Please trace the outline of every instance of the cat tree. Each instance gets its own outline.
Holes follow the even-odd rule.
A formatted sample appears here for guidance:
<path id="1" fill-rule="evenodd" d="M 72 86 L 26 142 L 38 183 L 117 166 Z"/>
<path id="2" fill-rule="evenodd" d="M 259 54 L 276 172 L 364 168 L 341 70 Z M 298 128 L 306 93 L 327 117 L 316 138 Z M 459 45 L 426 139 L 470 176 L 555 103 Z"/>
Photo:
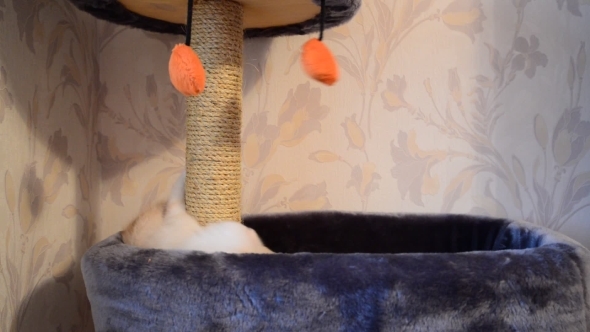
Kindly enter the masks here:
<path id="1" fill-rule="evenodd" d="M 327 212 L 272 216 L 246 216 L 242 221 L 257 231 L 267 246 L 279 254 L 271 255 L 238 255 L 139 249 L 122 243 L 120 234 L 113 235 L 89 249 L 82 259 L 82 269 L 97 331 L 583 331 L 590 332 L 590 252 L 573 240 L 529 223 L 479 217 L 444 215 L 385 215 Z M 188 98 L 187 123 L 187 205 L 190 212 L 206 223 L 221 219 L 240 220 L 240 139 L 242 52 L 243 37 L 267 37 L 311 33 L 319 29 L 319 0 L 201 0 L 195 3 L 192 15 L 192 44 L 201 58 L 207 74 L 207 87 L 201 95 Z M 79 8 L 111 22 L 157 32 L 184 34 L 188 0 L 71 0 Z M 351 18 L 360 5 L 360 0 L 326 0 L 325 28 L 340 24 Z"/>
<path id="2" fill-rule="evenodd" d="M 241 145 L 242 63 L 243 37 L 273 37 L 283 35 L 305 34 L 319 30 L 320 23 L 320 5 L 310 0 L 196 0 L 194 4 L 191 20 L 191 45 L 199 55 L 207 73 L 207 88 L 198 97 L 187 97 L 186 131 L 187 135 L 186 150 L 186 167 L 187 171 L 186 194 L 187 210 L 201 222 L 206 223 L 222 220 L 241 220 Z M 182 34 L 186 33 L 185 23 L 187 19 L 187 0 L 70 0 L 79 8 L 108 21 L 152 31 Z M 324 21 L 326 29 L 340 24 L 351 18 L 360 5 L 360 0 L 327 0 Z"/>

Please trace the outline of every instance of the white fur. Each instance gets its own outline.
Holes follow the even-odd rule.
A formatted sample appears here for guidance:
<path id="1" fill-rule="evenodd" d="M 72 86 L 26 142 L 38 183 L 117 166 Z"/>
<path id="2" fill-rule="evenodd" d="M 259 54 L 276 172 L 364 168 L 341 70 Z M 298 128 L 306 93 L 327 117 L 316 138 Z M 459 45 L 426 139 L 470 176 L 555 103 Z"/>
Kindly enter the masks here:
<path id="1" fill-rule="evenodd" d="M 192 250 L 210 253 L 216 252 L 237 253 L 273 253 L 262 242 L 255 231 L 238 222 L 232 221 L 222 221 L 202 226 L 190 215 L 186 211 L 184 202 L 185 174 L 183 173 L 173 186 L 164 214 L 163 206 L 148 211 L 142 215 L 124 231 L 124 241 L 129 244 L 141 247 L 175 250 Z"/>

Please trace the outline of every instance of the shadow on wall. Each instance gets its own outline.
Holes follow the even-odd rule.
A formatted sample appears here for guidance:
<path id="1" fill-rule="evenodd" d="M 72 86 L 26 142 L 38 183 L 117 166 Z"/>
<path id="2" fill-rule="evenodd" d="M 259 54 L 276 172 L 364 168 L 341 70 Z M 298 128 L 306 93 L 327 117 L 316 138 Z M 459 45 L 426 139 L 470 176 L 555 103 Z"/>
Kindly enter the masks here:
<path id="1" fill-rule="evenodd" d="M 25 331 L 70 330 L 92 331 L 92 321 L 85 294 L 79 263 L 83 253 L 96 239 L 95 222 L 99 196 L 98 178 L 99 168 L 96 155 L 97 107 L 101 91 L 95 42 L 96 22 L 80 14 L 64 1 L 43 2 L 34 0 L 26 1 L 0 1 L 0 97 L 0 131 L 5 148 L 0 150 L 0 197 L 0 228 L 5 231 L 0 252 L 0 330 Z"/>
<path id="2" fill-rule="evenodd" d="M 17 313 L 12 322 L 10 331 L 27 332 L 35 332 L 52 330 L 61 331 L 93 331 L 94 329 L 91 314 L 90 305 L 86 297 L 85 293 L 76 291 L 75 289 L 84 289 L 84 285 L 77 285 L 82 282 L 81 278 L 76 278 L 76 284 L 68 284 L 62 283 L 53 279 L 47 279 L 32 290 L 19 307 Z M 72 300 L 70 293 L 71 289 L 75 294 L 75 300 Z M 62 325 L 67 322 L 67 326 Z"/>

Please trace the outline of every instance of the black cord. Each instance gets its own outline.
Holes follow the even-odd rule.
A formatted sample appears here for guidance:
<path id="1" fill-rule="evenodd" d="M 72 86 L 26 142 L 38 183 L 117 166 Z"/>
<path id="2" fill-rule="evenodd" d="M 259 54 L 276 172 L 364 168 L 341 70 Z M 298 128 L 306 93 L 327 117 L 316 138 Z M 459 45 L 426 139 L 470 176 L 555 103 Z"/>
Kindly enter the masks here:
<path id="1" fill-rule="evenodd" d="M 325 0 L 321 0 L 320 17 L 320 29 L 319 40 L 322 41 L 323 37 L 324 24 L 325 18 Z"/>
<path id="2" fill-rule="evenodd" d="M 189 0 L 188 3 L 187 13 L 186 28 L 186 36 L 185 45 L 190 46 L 191 41 L 192 21 L 193 1 L 194 0 Z"/>

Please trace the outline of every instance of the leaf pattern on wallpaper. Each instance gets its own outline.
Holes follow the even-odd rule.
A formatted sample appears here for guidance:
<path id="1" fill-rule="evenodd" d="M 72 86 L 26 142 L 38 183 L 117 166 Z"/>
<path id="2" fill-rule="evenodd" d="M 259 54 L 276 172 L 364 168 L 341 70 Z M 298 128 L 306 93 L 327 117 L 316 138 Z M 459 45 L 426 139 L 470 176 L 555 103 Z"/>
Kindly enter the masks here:
<path id="1" fill-rule="evenodd" d="M 31 53 L 35 53 L 34 40 L 37 39 L 43 39 L 44 31 L 44 27 L 40 19 L 40 14 L 42 10 L 46 5 L 46 1 L 34 0 L 13 0 L 12 4 L 17 20 L 17 25 L 21 41 L 24 39 L 26 45 Z"/>
<path id="2" fill-rule="evenodd" d="M 62 17 L 53 25 L 44 25 L 47 29 L 46 48 L 44 56 L 46 70 L 50 73 L 59 73 L 57 83 L 48 78 L 49 93 L 47 97 L 45 117 L 58 116 L 58 113 L 66 113 L 77 120 L 76 126 L 84 132 L 80 137 L 87 147 L 81 163 L 72 169 L 72 157 L 66 155 L 68 141 L 65 127 L 56 131 L 47 143 L 51 153 L 45 160 L 44 179 L 47 190 L 54 192 L 58 187 L 71 185 L 68 178 L 75 179 L 75 190 L 81 198 L 77 208 L 84 232 L 82 242 L 86 247 L 93 242 L 95 225 L 91 216 L 93 208 L 93 198 L 90 193 L 95 192 L 95 183 L 91 179 L 97 171 L 95 164 L 96 156 L 98 113 L 95 106 L 101 104 L 104 97 L 104 90 L 100 83 L 98 75 L 97 45 L 90 40 L 96 37 L 96 33 L 75 8 L 68 2 L 55 2 L 49 7 Z M 71 177 L 67 176 L 71 171 L 76 173 Z M 57 104 L 62 105 L 61 109 L 56 108 Z"/>
<path id="3" fill-rule="evenodd" d="M 345 118 L 343 123 L 341 124 L 344 129 L 345 135 L 349 143 L 349 148 L 354 148 L 360 150 L 364 150 L 366 140 L 364 133 L 356 121 L 356 114 L 354 114 L 350 117 Z"/>
<path id="4" fill-rule="evenodd" d="M 73 253 L 72 240 L 70 239 L 69 241 L 62 243 L 57 251 L 53 260 L 51 263 L 51 273 L 52 277 L 56 282 L 64 285 L 67 289 L 69 291 L 71 287 L 70 285 L 74 277 L 74 267 L 75 265 Z"/>
<path id="5" fill-rule="evenodd" d="M 481 189 L 474 186 L 475 179 L 487 173 L 510 194 L 510 200 L 500 200 L 492 194 L 489 181 L 485 186 L 483 195 L 474 193 L 475 203 L 483 205 L 472 208 L 472 212 L 507 215 L 509 207 L 504 204 L 511 202 L 522 218 L 558 229 L 572 217 L 590 206 L 582 202 L 590 196 L 590 185 L 587 174 L 576 170 L 590 149 L 590 121 L 582 120 L 583 107 L 579 105 L 586 63 L 585 43 L 571 56 L 565 83 L 570 91 L 570 102 L 565 108 L 554 127 L 550 128 L 542 115 L 538 114 L 531 119 L 533 129 L 530 136 L 538 144 L 544 160 L 536 159 L 531 167 L 517 153 L 507 157 L 492 141 L 498 121 L 507 109 L 501 105 L 501 95 L 519 77 L 533 79 L 539 69 L 547 66 L 549 59 L 542 49 L 542 43 L 536 35 L 521 36 L 521 28 L 528 1 L 515 2 L 517 18 L 512 46 L 505 54 L 492 45 L 486 44 L 492 76 L 482 73 L 474 76 L 476 87 L 469 93 L 462 92 L 460 76 L 456 68 L 449 70 L 448 101 L 444 109 L 438 106 L 429 78 L 425 82 L 424 87 L 431 100 L 436 118 L 427 115 L 421 110 L 410 110 L 416 119 L 438 130 L 449 139 L 465 142 L 473 151 L 461 151 L 453 150 L 441 151 L 441 159 L 433 158 L 423 152 L 421 158 L 416 158 L 418 147 L 415 139 L 406 139 L 406 134 L 401 131 L 397 141 L 392 141 L 392 158 L 396 165 L 392 170 L 392 176 L 398 180 L 398 188 L 404 197 L 408 192 L 414 204 L 422 205 L 423 190 L 418 189 L 431 178 L 433 164 L 458 158 L 468 161 L 471 165 L 461 168 L 444 188 L 441 212 L 452 212 L 455 204 L 468 193 Z M 470 101 L 465 100 L 465 96 L 471 96 Z M 539 168 L 544 169 L 539 175 Z"/>
<path id="6" fill-rule="evenodd" d="M 577 165 L 586 154 L 590 148 L 590 121 L 581 120 L 582 108 L 580 106 L 564 110 L 553 131 L 552 140 L 552 144 L 553 156 L 555 160 L 560 167 L 565 167 Z"/>
<path id="7" fill-rule="evenodd" d="M 142 207 L 149 205 L 159 198 L 166 188 L 165 183 L 174 181 L 173 177 L 178 175 L 184 168 L 185 151 L 184 147 L 185 137 L 184 125 L 185 115 L 183 98 L 170 88 L 162 89 L 161 83 L 157 81 L 155 75 L 151 74 L 144 77 L 144 95 L 140 98 L 131 91 L 131 84 L 123 85 L 122 93 L 127 103 L 126 111 L 110 106 L 103 102 L 100 107 L 101 121 L 110 125 L 125 133 L 125 141 L 141 141 L 141 151 L 126 152 L 119 146 L 118 135 L 109 136 L 99 132 L 97 147 L 98 158 L 101 165 L 103 183 L 101 190 L 103 200 L 108 197 L 115 204 L 123 207 L 123 197 L 131 197 L 141 190 L 142 194 Z M 171 166 L 163 168 L 150 181 L 139 181 L 132 179 L 129 173 L 135 166 L 150 161 L 167 162 Z M 108 95 L 108 89 L 103 86 L 103 95 Z M 137 188 L 141 184 L 145 184 L 144 188 Z"/>
<path id="8" fill-rule="evenodd" d="M 343 159 L 339 155 L 329 151 L 325 150 L 319 150 L 314 152 L 313 152 L 309 155 L 309 159 L 315 161 L 319 163 L 328 163 L 336 161 L 342 161 Z"/>
<path id="9" fill-rule="evenodd" d="M 440 211 L 446 213 L 452 212 L 454 204 L 461 198 L 467 194 L 472 188 L 475 177 L 486 169 L 484 165 L 472 165 L 463 169 L 455 176 L 450 181 L 443 193 L 443 199 Z"/>
<path id="10" fill-rule="evenodd" d="M 91 41 L 95 36 L 93 29 L 89 26 L 72 5 L 67 2 L 53 2 L 45 9 L 54 11 L 57 18 L 54 25 L 43 24 L 43 29 L 48 32 L 38 44 L 46 44 L 45 53 L 37 56 L 44 58 L 46 71 L 57 74 L 58 82 L 53 82 L 47 74 L 48 95 L 44 104 L 46 119 L 66 113 L 76 120 L 71 122 L 80 128 L 83 134 L 79 136 L 87 148 L 83 154 L 76 153 L 81 160 L 73 168 L 73 158 L 67 154 L 68 146 L 68 134 L 65 127 L 56 130 L 49 140 L 47 146 L 48 150 L 44 162 L 43 175 L 44 187 L 47 193 L 47 202 L 52 203 L 58 199 L 60 188 L 65 187 L 74 191 L 80 199 L 76 204 L 76 222 L 79 222 L 81 231 L 80 248 L 88 247 L 94 242 L 96 225 L 92 215 L 95 201 L 92 193 L 96 192 L 96 183 L 91 180 L 98 170 L 95 165 L 97 137 L 97 116 L 96 107 L 104 97 L 98 74 L 97 45 Z M 71 301 L 76 301 L 76 295 L 81 289 L 77 286 L 67 291 Z M 80 274 L 71 266 L 72 270 L 65 274 L 75 274 L 75 283 L 81 278 Z M 86 325 L 90 322 L 82 320 L 81 325 Z M 81 306 L 81 313 L 89 308 Z M 71 184 L 70 179 L 76 179 Z"/>
<path id="11" fill-rule="evenodd" d="M 407 132 L 399 131 L 397 139 L 391 142 L 391 156 L 395 164 L 391 171 L 392 177 L 397 180 L 397 186 L 402 198 L 408 197 L 415 205 L 424 206 L 422 199 L 422 195 L 433 195 L 438 193 L 440 185 L 440 180 L 438 175 L 432 175 L 432 168 L 447 157 L 446 151 L 437 150 L 427 151 L 420 149 L 416 141 L 418 134 L 414 131 Z"/>
<path id="12" fill-rule="evenodd" d="M 366 162 L 360 165 L 357 165 L 352 169 L 351 174 L 351 178 L 348 182 L 346 186 L 349 187 L 354 187 L 361 200 L 363 210 L 366 211 L 369 198 L 370 194 L 379 188 L 378 180 L 382 178 L 376 171 L 376 165 L 371 162 Z"/>
<path id="13" fill-rule="evenodd" d="M 284 201 L 276 202 L 276 198 L 279 193 L 279 190 L 290 183 L 284 179 L 284 177 L 278 174 L 268 174 L 258 181 L 253 191 L 249 193 L 248 200 L 252 211 L 264 212 L 277 207 L 285 207 Z M 270 200 L 275 200 L 275 203 L 263 209 Z"/>
<path id="14" fill-rule="evenodd" d="M 252 115 L 252 116 L 245 126 L 242 135 L 242 150 L 243 162 L 247 168 L 258 168 L 264 165 L 274 154 L 278 146 L 279 128 L 277 125 L 268 125 L 268 112 L 261 112 Z"/>
<path id="15" fill-rule="evenodd" d="M 304 211 L 327 210 L 332 207 L 328 197 L 327 186 L 326 182 L 324 181 L 317 184 L 309 184 L 305 185 L 299 189 L 288 199 L 287 204 L 290 211 Z"/>
<path id="16" fill-rule="evenodd" d="M 47 151 L 45 155 L 45 159 L 43 165 L 43 185 L 46 202 L 50 204 L 54 202 L 58 194 L 61 187 L 68 184 L 67 174 L 72 164 L 72 157 L 68 155 L 68 140 L 66 136 L 64 136 L 61 129 L 59 129 L 50 137 L 47 146 Z"/>
<path id="17" fill-rule="evenodd" d="M 408 87 L 406 78 L 402 75 L 385 76 L 388 63 L 395 51 L 412 32 L 429 22 L 440 20 L 440 11 L 434 5 L 433 1 L 426 0 L 418 1 L 408 0 L 393 2 L 378 0 L 364 5 L 365 11 L 361 11 L 353 21 L 359 28 L 361 39 L 354 38 L 360 34 L 352 34 L 348 28 L 336 29 L 334 33 L 329 31 L 326 35 L 330 42 L 340 46 L 342 50 L 336 57 L 343 71 L 353 79 L 361 95 L 361 106 L 359 110 L 343 118 L 341 125 L 350 151 L 345 155 L 339 155 L 337 160 L 350 167 L 350 176 L 343 189 L 353 188 L 360 201 L 360 208 L 364 211 L 369 210 L 369 196 L 377 190 L 382 176 L 377 172 L 376 163 L 371 159 L 380 157 L 371 157 L 366 149 L 367 145 L 376 144 L 372 136 L 372 112 L 375 96 L 380 96 L 383 103 L 383 110 L 394 111 L 405 109 L 413 111 L 414 107 L 404 98 Z M 429 193 L 437 191 L 438 184 L 436 179 L 427 178 L 424 191 Z M 410 189 L 411 185 L 404 184 L 400 189 L 404 196 Z M 411 197 L 421 204 L 421 200 L 413 188 Z M 310 154 L 310 159 L 319 162 L 324 162 L 316 156 Z M 361 157 L 356 156 L 355 150 L 361 151 Z M 362 158 L 362 162 L 356 158 Z"/>
<path id="18" fill-rule="evenodd" d="M 534 77 L 538 66 L 546 67 L 548 60 L 547 56 L 538 50 L 539 45 L 539 41 L 537 37 L 533 35 L 531 35 L 528 41 L 525 37 L 517 37 L 514 43 L 514 50 L 519 53 L 512 59 L 512 63 L 511 65 L 512 69 L 518 71 L 523 70 L 526 76 L 530 79 Z"/>
<path id="19" fill-rule="evenodd" d="M 279 111 L 277 125 L 279 132 L 278 140 L 280 145 L 287 147 L 292 147 L 298 144 L 311 133 L 321 131 L 321 125 L 320 121 L 324 119 L 329 111 L 327 106 L 320 105 L 321 92 L 319 88 L 311 88 L 309 82 L 298 85 L 294 92 L 293 88 L 289 91 L 285 101 Z"/>
<path id="20" fill-rule="evenodd" d="M 533 124 L 535 138 L 540 147 L 544 150 L 547 148 L 548 138 L 548 130 L 547 125 L 542 115 L 541 114 L 537 114 L 534 119 L 534 126 Z"/>
<path id="21" fill-rule="evenodd" d="M 428 22 L 438 20 L 441 16 L 435 9 L 431 0 L 423 0 L 419 1 L 407 0 L 392 2 L 377 0 L 363 5 L 366 10 L 359 13 L 353 21 L 362 33 L 360 34 L 361 38 L 354 38 L 359 35 L 337 30 L 333 34 L 331 30 L 326 33 L 326 38 L 331 43 L 339 46 L 343 51 L 335 56 L 342 70 L 354 80 L 362 97 L 361 105 L 357 123 L 364 127 L 370 139 L 372 135 L 372 127 L 371 114 L 375 96 L 379 93 L 380 87 L 385 80 L 386 90 L 380 93 L 386 109 L 390 111 L 404 107 L 410 107 L 403 97 L 406 84 L 404 78 L 397 75 L 387 79 L 384 77 L 388 63 L 394 52 L 401 44 L 417 28 Z M 345 44 L 342 35 L 349 36 Z M 365 23 L 366 15 L 372 24 Z"/>
<path id="22" fill-rule="evenodd" d="M 26 165 L 20 183 L 18 198 L 18 216 L 20 223 L 20 227 L 23 233 L 28 233 L 38 218 L 42 211 L 44 205 L 44 201 L 43 181 L 38 177 L 35 163 L 31 163 Z"/>
<path id="23" fill-rule="evenodd" d="M 103 200 L 109 197 L 112 202 L 123 207 L 122 196 L 133 196 L 137 191 L 136 184 L 131 178 L 129 172 L 131 169 L 145 159 L 145 156 L 137 153 L 130 154 L 122 151 L 118 148 L 115 138 L 111 138 L 99 133 L 96 147 L 98 160 L 101 165 L 103 184 L 101 187 L 101 195 Z"/>
<path id="24" fill-rule="evenodd" d="M 365 10 L 360 12 L 351 25 L 358 25 L 357 33 L 352 33 L 348 25 L 326 32 L 327 39 L 342 50 L 336 56 L 342 69 L 357 84 L 361 97 L 361 106 L 358 111 L 344 116 L 341 126 L 350 151 L 345 155 L 338 155 L 329 151 L 317 152 L 309 155 L 310 160 L 320 163 L 339 161 L 351 168 L 351 176 L 345 188 L 355 187 L 363 211 L 368 209 L 368 199 L 371 193 L 377 189 L 381 175 L 372 171 L 374 163 L 371 159 L 380 157 L 371 157 L 365 147 L 377 144 L 372 137 L 372 111 L 375 95 L 379 94 L 383 103 L 383 109 L 388 111 L 407 110 L 417 119 L 439 128 L 443 133 L 456 135 L 460 132 L 474 137 L 476 153 L 482 153 L 488 149 L 487 141 L 484 137 L 492 130 L 500 116 L 482 119 L 482 123 L 472 125 L 478 129 L 476 135 L 462 129 L 449 108 L 437 111 L 441 118 L 452 118 L 447 124 L 440 123 L 409 103 L 405 96 L 408 85 L 405 76 L 395 74 L 386 78 L 385 70 L 392 55 L 405 39 L 426 23 L 439 20 L 448 28 L 466 34 L 474 43 L 476 35 L 483 31 L 483 23 L 486 19 L 481 0 L 455 0 L 437 9 L 432 1 L 399 1 L 392 3 L 378 0 L 364 5 Z M 441 185 L 440 177 L 431 173 L 429 169 L 449 156 L 446 151 L 437 151 L 430 154 L 415 147 L 392 146 L 392 154 L 398 159 L 391 175 L 398 180 L 398 188 L 404 198 L 407 194 L 415 204 L 422 206 L 422 195 L 437 195 Z M 532 37 L 521 51 L 523 67 L 516 66 L 515 71 L 521 70 L 533 75 L 537 66 L 546 66 L 545 62 Z M 468 116 L 465 105 L 467 93 L 462 90 L 460 76 L 455 69 L 450 69 L 448 82 L 453 102 L 463 117 Z M 448 196 L 457 199 L 466 194 L 468 187 L 447 188 Z M 500 70 L 502 59 L 498 55 L 493 59 L 496 70 Z M 350 161 L 357 158 L 355 150 L 361 151 L 364 162 Z M 431 81 L 425 80 L 425 86 L 432 98 Z M 452 209 L 455 200 L 449 200 L 445 205 Z M 401 132 L 400 141 L 407 140 L 407 133 Z M 518 196 L 518 188 L 513 187 L 514 196 Z M 272 145 L 268 144 L 266 151 L 272 151 Z M 489 52 L 497 53 L 492 47 Z"/>
<path id="25" fill-rule="evenodd" d="M 385 109 L 389 111 L 394 111 L 402 108 L 406 108 L 411 107 L 405 100 L 404 95 L 407 85 L 405 77 L 401 77 L 395 74 L 392 79 L 387 79 L 386 87 L 381 94 L 384 104 Z"/>
<path id="26" fill-rule="evenodd" d="M 243 174 L 245 183 L 252 187 L 253 191 L 243 193 L 245 206 L 250 213 L 255 213 L 280 209 L 300 209 L 306 206 L 310 208 L 326 208 L 330 206 L 328 201 L 323 202 L 320 198 L 324 196 L 325 186 L 307 185 L 305 192 L 315 204 L 298 202 L 296 197 L 293 203 L 284 196 L 279 197 L 279 191 L 291 183 L 278 174 L 265 174 L 265 168 L 278 149 L 293 148 L 299 145 L 312 133 L 320 133 L 322 129 L 322 122 L 326 117 L 329 111 L 328 107 L 321 104 L 321 90 L 317 88 L 311 88 L 311 84 L 307 82 L 289 90 L 285 99 L 277 114 L 276 123 L 269 123 L 269 113 L 265 111 L 254 113 L 246 123 L 242 135 L 242 160 L 245 168 Z M 315 194 L 310 193 L 316 190 Z"/>
<path id="27" fill-rule="evenodd" d="M 482 4 L 480 0 L 455 0 L 442 11 L 441 18 L 443 22 L 449 29 L 461 32 L 467 35 L 473 41 L 475 41 L 475 34 L 483 32 L 483 22 L 486 18 L 482 9 Z"/>
<path id="28" fill-rule="evenodd" d="M 470 214 L 481 215 L 494 216 L 498 218 L 509 218 L 508 212 L 505 208 L 501 201 L 495 197 L 492 193 L 491 186 L 492 180 L 487 180 L 484 189 L 483 194 L 476 193 L 473 197 L 474 204 L 469 211 Z"/>
<path id="29" fill-rule="evenodd" d="M 14 66 L 8 67 L 0 62 L 0 122 L 21 121 L 26 124 L 26 130 L 15 132 L 15 141 L 23 150 L 4 170 L 4 189 L 7 204 L 5 246 L 0 253 L 0 288 L 5 289 L 6 299 L 0 306 L 0 330 L 35 330 L 47 328 L 69 330 L 91 330 L 90 307 L 84 298 L 85 294 L 78 262 L 82 253 L 94 240 L 94 221 L 90 216 L 93 206 L 93 184 L 95 153 L 93 148 L 97 122 L 94 107 L 98 100 L 98 65 L 95 46 L 88 24 L 69 3 L 61 1 L 24 0 L 11 2 L 14 11 L 7 12 L 18 23 L 13 27 L 1 26 L 1 30 L 20 37 L 21 43 L 10 46 L 22 50 L 10 63 L 41 67 L 34 79 L 19 79 L 19 87 L 29 86 L 29 93 L 21 95 L 18 106 L 11 88 L 15 75 Z M 71 221 L 76 223 L 77 235 L 70 235 L 71 224 L 64 223 L 60 212 L 70 205 L 76 212 Z M 82 133 L 74 143 L 82 142 L 88 149 L 71 152 L 72 132 Z M 60 285 L 52 293 L 51 299 L 43 295 L 45 288 Z M 65 232 L 54 238 L 55 233 L 47 231 L 62 227 Z M 46 321 L 33 319 L 41 309 Z M 21 116 L 4 117 L 8 109 Z M 80 121 L 69 121 L 70 115 Z M 71 201 L 70 197 L 78 197 L 78 201 Z M 71 312 L 64 307 L 77 308 Z M 6 5 L 2 0 L 0 10 Z"/>
<path id="30" fill-rule="evenodd" d="M 3 310 L 14 315 L 14 325 L 18 331 L 24 322 L 31 299 L 31 294 L 33 290 L 48 274 L 46 267 L 51 260 L 47 257 L 52 245 L 47 237 L 37 235 L 36 227 L 37 223 L 48 197 L 43 189 L 43 182 L 37 175 L 35 163 L 29 163 L 25 168 L 17 190 L 10 172 L 5 173 L 4 191 L 8 199 L 7 203 L 11 212 L 11 218 L 14 222 L 9 225 L 5 240 L 5 250 L 0 258 L 0 276 L 3 280 L 8 294 Z M 8 325 L 11 320 L 1 322 Z"/>
<path id="31" fill-rule="evenodd" d="M 561 11 L 563 8 L 565 3 L 565 7 L 567 11 L 573 15 L 577 16 L 582 17 L 582 14 L 580 10 L 580 0 L 557 0 L 558 7 Z"/>
<path id="32" fill-rule="evenodd" d="M 14 101 L 11 93 L 8 88 L 8 79 L 6 70 L 4 66 L 0 65 L 0 125 L 3 121 L 7 111 L 13 108 Z"/>

